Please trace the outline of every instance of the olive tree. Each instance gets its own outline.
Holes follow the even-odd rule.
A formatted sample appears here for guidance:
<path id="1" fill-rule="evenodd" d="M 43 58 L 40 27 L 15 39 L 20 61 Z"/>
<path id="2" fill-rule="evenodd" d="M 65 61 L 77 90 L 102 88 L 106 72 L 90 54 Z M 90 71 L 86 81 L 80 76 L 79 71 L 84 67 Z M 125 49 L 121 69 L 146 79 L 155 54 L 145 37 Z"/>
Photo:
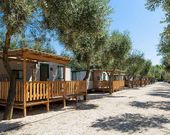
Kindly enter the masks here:
<path id="1" fill-rule="evenodd" d="M 70 50 L 73 54 L 74 59 L 76 59 L 76 62 L 81 63 L 86 67 L 87 72 L 85 76 L 84 81 L 88 79 L 91 67 L 93 67 L 94 56 L 95 54 L 105 41 L 106 37 L 105 31 L 109 22 L 108 16 L 111 11 L 111 10 L 108 3 L 110 1 L 106 0 L 72 0 L 68 1 L 68 0 L 61 1 L 55 0 L 49 0 L 43 3 L 44 7 L 48 10 L 44 10 L 45 21 L 49 29 L 55 29 L 58 35 L 58 37 L 61 43 L 65 45 L 66 49 Z"/>
<path id="2" fill-rule="evenodd" d="M 102 35 L 101 32 L 105 26 L 107 18 L 106 16 L 110 10 L 108 7 L 108 0 L 67 0 L 44 0 L 40 1 L 36 0 L 31 0 L 33 1 L 27 0 L 22 1 L 20 0 L 1 0 L 0 3 L 0 17 L 1 15 L 0 22 L 5 30 L 5 44 L 1 44 L 0 48 L 3 48 L 3 63 L 9 77 L 10 82 L 10 86 L 9 90 L 7 103 L 6 110 L 4 115 L 4 119 L 11 119 L 12 117 L 13 107 L 15 95 L 15 75 L 12 71 L 9 63 L 8 56 L 8 51 L 10 48 L 11 40 L 14 35 L 22 32 L 31 22 L 31 20 L 34 20 L 35 15 L 34 13 L 38 10 L 41 14 L 41 19 L 40 23 L 42 23 L 45 30 L 51 31 L 55 31 L 56 35 L 58 35 L 59 39 L 66 47 L 73 48 L 77 48 L 81 45 L 74 39 L 81 39 L 84 35 L 88 40 L 92 34 L 94 37 L 99 37 L 99 35 Z M 36 34 L 35 27 L 30 27 L 32 33 Z"/>
<path id="3" fill-rule="evenodd" d="M 3 49 L 3 56 L 2 61 L 3 59 L 3 64 L 5 68 L 10 81 L 10 87 L 9 89 L 7 103 L 6 108 L 3 119 L 11 119 L 12 117 L 14 100 L 16 91 L 16 86 L 15 73 L 12 72 L 9 62 L 8 57 L 8 50 L 10 49 L 11 41 L 12 36 L 16 34 L 16 33 L 20 33 L 23 29 L 25 25 L 29 20 L 34 10 L 34 1 L 24 0 L 25 1 L 15 0 L 1 0 L 0 5 L 0 13 L 2 16 L 0 23 L 5 27 L 5 37 L 4 44 L 1 44 L 1 48 Z"/>
<path id="4" fill-rule="evenodd" d="M 144 58 L 144 54 L 138 51 L 134 51 L 136 52 L 132 52 L 128 57 L 126 61 L 126 80 L 130 81 L 130 80 L 134 81 L 136 78 L 140 76 L 140 72 L 141 72 L 144 65 L 145 60 Z M 133 88 L 133 84 L 132 82 L 132 86 Z"/>
<path id="5" fill-rule="evenodd" d="M 142 69 L 139 74 L 140 74 L 140 86 L 142 86 L 141 80 L 142 81 L 144 79 L 148 79 L 148 75 L 152 65 L 152 62 L 149 60 L 145 60 L 144 64 L 142 68 Z"/>
<path id="6" fill-rule="evenodd" d="M 101 49 L 98 54 L 100 58 L 98 63 L 98 67 L 106 71 L 109 77 L 110 87 L 111 90 L 111 83 L 114 78 L 114 74 L 119 70 L 123 70 L 123 63 L 124 63 L 127 56 L 131 49 L 131 40 L 129 36 L 129 34 L 125 33 L 121 33 L 117 31 L 114 31 L 109 37 L 107 42 L 106 43 Z"/>

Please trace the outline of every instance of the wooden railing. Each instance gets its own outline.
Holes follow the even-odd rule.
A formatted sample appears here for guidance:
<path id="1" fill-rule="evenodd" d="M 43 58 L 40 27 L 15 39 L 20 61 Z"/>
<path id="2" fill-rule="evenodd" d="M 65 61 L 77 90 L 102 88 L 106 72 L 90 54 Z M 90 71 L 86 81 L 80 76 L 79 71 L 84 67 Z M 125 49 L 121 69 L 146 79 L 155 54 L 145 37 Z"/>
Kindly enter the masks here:
<path id="1" fill-rule="evenodd" d="M 113 80 L 111 84 L 110 84 L 113 90 L 119 90 L 125 86 L 125 84 L 124 80 L 115 80 L 114 82 Z M 109 89 L 109 81 L 100 81 L 99 84 L 99 88 L 104 89 Z"/>
<path id="2" fill-rule="evenodd" d="M 48 83 L 46 82 L 41 81 L 37 82 L 38 81 L 34 82 L 26 82 L 26 92 L 25 90 L 26 94 L 25 92 L 26 96 L 26 101 L 33 101 L 47 99 L 48 95 L 47 87 Z"/>
<path id="3" fill-rule="evenodd" d="M 4 81 L 2 82 L 0 82 L 0 99 L 2 100 L 6 100 L 8 95 L 9 83 L 10 82 Z"/>
<path id="4" fill-rule="evenodd" d="M 42 81 L 26 82 L 25 85 L 25 94 L 24 91 L 24 87 L 23 82 L 19 81 L 17 81 L 16 86 L 16 94 L 15 101 L 23 101 L 24 99 L 24 93 L 26 96 L 25 95 L 26 99 L 27 102 L 32 101 L 45 100 L 55 98 L 61 96 L 78 95 L 76 94 L 86 93 L 87 91 L 86 81 Z M 0 100 L 7 100 L 9 87 L 9 82 L 7 81 L 2 81 L 4 82 L 0 82 Z"/>
<path id="5" fill-rule="evenodd" d="M 118 90 L 122 89 L 125 85 L 125 84 L 124 80 L 116 80 L 118 81 L 113 81 L 112 84 L 112 89 L 114 90 Z"/>
<path id="6" fill-rule="evenodd" d="M 109 88 L 109 81 L 105 81 L 107 80 L 103 81 L 99 81 L 98 86 L 98 88 L 103 89 L 104 89 L 107 88 L 105 89 Z"/>
<path id="7" fill-rule="evenodd" d="M 81 92 L 86 92 L 87 88 L 86 87 L 86 81 L 35 81 L 37 82 L 33 81 L 35 82 L 27 82 L 26 85 L 26 101 L 32 101 L 43 100 L 55 98 L 61 96 L 77 95 L 83 93 Z"/>
<path id="8" fill-rule="evenodd" d="M 150 81 L 148 80 L 136 80 L 132 81 L 125 81 L 125 85 L 129 87 L 133 87 L 136 86 L 136 87 L 140 86 L 144 86 L 150 84 Z"/>
<path id="9" fill-rule="evenodd" d="M 0 100 L 5 100 L 6 101 L 7 100 L 9 87 L 10 86 L 8 81 L 0 81 Z M 23 82 L 21 81 L 17 81 L 16 84 L 16 94 L 15 101 L 23 101 Z"/>

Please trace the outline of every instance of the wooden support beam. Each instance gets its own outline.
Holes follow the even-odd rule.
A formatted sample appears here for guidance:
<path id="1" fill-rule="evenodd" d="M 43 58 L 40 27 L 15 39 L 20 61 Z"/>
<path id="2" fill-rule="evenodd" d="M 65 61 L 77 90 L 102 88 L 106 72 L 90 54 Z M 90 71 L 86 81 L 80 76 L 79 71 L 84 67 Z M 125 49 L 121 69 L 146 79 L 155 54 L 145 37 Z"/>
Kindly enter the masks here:
<path id="1" fill-rule="evenodd" d="M 50 109 L 49 97 L 50 99 L 50 91 L 51 89 L 50 82 L 47 81 L 46 86 L 47 84 L 47 100 L 46 109 L 48 113 Z"/>
<path id="2" fill-rule="evenodd" d="M 63 75 L 64 79 L 65 82 L 66 80 L 66 65 L 64 65 Z"/>
<path id="3" fill-rule="evenodd" d="M 24 52 L 24 56 L 25 55 L 27 59 L 35 60 L 47 62 L 51 62 L 60 64 L 64 64 L 64 65 L 68 63 L 70 61 L 68 60 L 63 60 L 59 58 L 50 56 L 47 57 L 47 56 L 36 54 L 34 53 Z"/>
<path id="4" fill-rule="evenodd" d="M 22 88 L 24 88 L 23 92 L 24 90 L 23 95 L 23 109 L 24 117 L 27 115 L 26 108 L 27 92 L 26 87 L 26 61 L 24 57 L 23 64 L 23 83 L 24 87 Z"/>

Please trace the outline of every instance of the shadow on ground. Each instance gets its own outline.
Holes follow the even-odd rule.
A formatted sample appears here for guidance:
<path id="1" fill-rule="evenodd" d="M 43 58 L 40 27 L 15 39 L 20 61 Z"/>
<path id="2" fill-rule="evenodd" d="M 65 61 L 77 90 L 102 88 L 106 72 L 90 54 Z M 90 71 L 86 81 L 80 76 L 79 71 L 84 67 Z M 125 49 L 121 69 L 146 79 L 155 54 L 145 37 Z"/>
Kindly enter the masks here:
<path id="1" fill-rule="evenodd" d="M 78 105 L 76 109 L 79 110 L 89 110 L 98 108 L 98 105 L 92 104 L 90 104 L 82 103 Z"/>
<path id="2" fill-rule="evenodd" d="M 14 129 L 18 129 L 17 130 L 21 128 L 23 125 L 22 123 L 18 122 L 11 123 L 7 122 L 1 122 L 0 125 L 0 134 L 4 132 L 9 131 Z"/>
<path id="3" fill-rule="evenodd" d="M 41 114 L 45 113 L 43 114 L 47 113 L 46 109 L 46 105 L 39 105 L 37 106 L 28 107 L 27 110 L 27 116 L 32 116 Z M 53 111 L 61 111 L 66 110 L 63 107 L 63 102 L 58 102 L 56 103 L 50 103 L 50 109 L 51 113 Z M 13 119 L 23 118 L 23 111 L 20 109 L 16 109 L 15 107 L 13 114 Z M 67 103 L 67 110 L 72 109 L 76 109 L 76 102 L 74 101 L 70 101 L 68 102 Z M 2 120 L 4 111 L 5 111 L 5 107 L 0 107 L 0 121 Z"/>
<path id="4" fill-rule="evenodd" d="M 158 90 L 154 90 L 147 95 L 153 96 L 165 98 L 170 98 L 170 90 L 160 89 L 156 89 Z"/>
<path id="5" fill-rule="evenodd" d="M 149 117 L 143 116 L 139 114 L 135 114 L 127 113 L 122 115 L 114 117 L 105 117 L 96 121 L 92 123 L 91 127 L 96 128 L 99 130 L 106 130 L 104 131 L 110 130 L 114 130 L 122 132 L 126 132 L 133 133 L 137 131 L 148 130 L 146 129 L 153 128 L 161 128 L 163 124 L 170 123 L 170 120 L 162 116 L 157 116 Z"/>
<path id="6" fill-rule="evenodd" d="M 109 94 L 100 93 L 96 93 L 94 94 L 89 94 L 88 96 L 88 100 L 94 100 L 104 98 L 124 98 L 127 96 L 116 96 Z"/>
<path id="7" fill-rule="evenodd" d="M 163 110 L 167 111 L 170 111 L 170 102 L 168 101 L 161 101 L 155 102 L 151 101 L 145 102 L 134 101 L 130 103 L 130 105 L 136 107 L 144 109 L 154 108 Z"/>

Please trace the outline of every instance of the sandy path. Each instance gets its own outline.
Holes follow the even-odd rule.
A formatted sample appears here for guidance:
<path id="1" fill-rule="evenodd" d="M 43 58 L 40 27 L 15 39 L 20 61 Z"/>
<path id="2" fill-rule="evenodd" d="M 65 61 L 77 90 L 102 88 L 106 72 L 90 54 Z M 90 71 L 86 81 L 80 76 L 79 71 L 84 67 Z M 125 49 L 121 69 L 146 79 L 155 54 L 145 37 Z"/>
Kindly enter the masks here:
<path id="1" fill-rule="evenodd" d="M 135 135 L 139 134 L 146 135 L 170 135 L 170 85 L 163 83 L 155 83 L 157 84 L 147 86 L 142 88 L 130 89 L 117 92 L 111 95 L 107 94 L 90 94 L 88 97 L 89 100 L 85 103 L 79 103 L 78 106 L 79 106 L 77 110 L 69 106 L 66 110 L 58 109 L 54 109 L 48 113 L 43 113 L 35 115 L 31 115 L 24 118 L 20 118 L 9 121 L 0 121 L 0 132 L 10 127 L 21 126 L 18 128 L 1 134 L 37 134 L 44 135 L 42 134 L 71 135 L 120 135 L 132 134 Z"/>

